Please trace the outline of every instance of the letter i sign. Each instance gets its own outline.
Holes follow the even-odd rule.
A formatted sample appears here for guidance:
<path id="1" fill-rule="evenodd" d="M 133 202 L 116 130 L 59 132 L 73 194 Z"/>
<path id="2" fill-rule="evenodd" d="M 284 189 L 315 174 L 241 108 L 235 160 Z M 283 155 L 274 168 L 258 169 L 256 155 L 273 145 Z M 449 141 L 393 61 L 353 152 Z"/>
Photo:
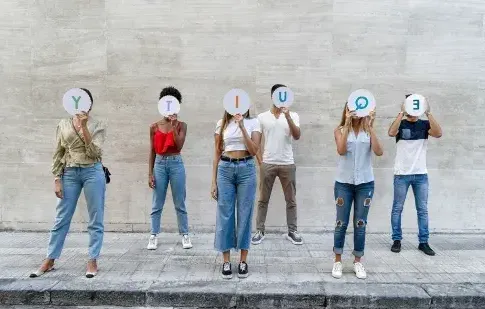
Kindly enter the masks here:
<path id="1" fill-rule="evenodd" d="M 172 115 L 178 114 L 180 111 L 180 104 L 177 98 L 168 95 L 161 98 L 158 103 L 158 109 L 160 114 L 165 117 Z"/>
<path id="2" fill-rule="evenodd" d="M 223 99 L 223 105 L 225 110 L 231 115 L 241 114 L 242 115 L 246 113 L 249 109 L 251 104 L 249 96 L 244 90 L 235 88 L 237 89 L 233 89 L 226 93 Z"/>

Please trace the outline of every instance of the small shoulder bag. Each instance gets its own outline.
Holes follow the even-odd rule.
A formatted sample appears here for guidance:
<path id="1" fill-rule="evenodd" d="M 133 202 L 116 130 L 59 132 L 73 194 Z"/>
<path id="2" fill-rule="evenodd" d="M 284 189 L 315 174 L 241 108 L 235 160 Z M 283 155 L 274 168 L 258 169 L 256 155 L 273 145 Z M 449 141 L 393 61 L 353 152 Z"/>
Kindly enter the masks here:
<path id="1" fill-rule="evenodd" d="M 108 168 L 103 165 L 103 170 L 105 175 L 106 183 L 109 184 L 110 182 L 110 178 L 111 174 Z M 82 138 L 79 133 L 76 129 L 74 125 L 72 120 L 71 119 L 71 124 L 73 128 L 74 131 L 80 140 L 85 144 L 84 140 Z"/>

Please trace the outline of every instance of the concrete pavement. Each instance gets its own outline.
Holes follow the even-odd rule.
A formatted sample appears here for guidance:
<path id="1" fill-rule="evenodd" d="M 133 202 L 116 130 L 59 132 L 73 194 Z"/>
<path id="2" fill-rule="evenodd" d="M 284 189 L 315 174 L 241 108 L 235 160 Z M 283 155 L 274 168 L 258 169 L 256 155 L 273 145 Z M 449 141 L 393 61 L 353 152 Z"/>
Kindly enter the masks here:
<path id="1" fill-rule="evenodd" d="M 365 262 L 368 273 L 368 280 L 358 280 L 352 272 L 351 261 L 352 234 L 347 235 L 344 276 L 340 281 L 331 277 L 333 234 L 304 234 L 305 245 L 295 247 L 279 234 L 270 234 L 261 245 L 251 247 L 249 262 L 250 278 L 225 281 L 220 278 L 221 256 L 213 251 L 213 234 L 192 235 L 194 249 L 182 250 L 179 236 L 174 234 L 162 234 L 159 239 L 159 250 L 146 251 L 147 234 L 106 233 L 98 277 L 94 279 L 84 279 L 88 235 L 83 233 L 69 234 L 62 257 L 56 264 L 56 270 L 39 278 L 29 280 L 28 275 L 37 268 L 44 257 L 48 237 L 48 233 L 0 233 L 0 305 L 127 306 L 139 307 L 148 306 L 191 308 L 383 308 L 485 308 L 485 241 L 483 235 L 450 234 L 432 235 L 431 244 L 438 256 L 429 257 L 417 251 L 416 235 L 405 235 L 402 252 L 398 255 L 389 251 L 390 237 L 385 234 L 368 234 Z"/>

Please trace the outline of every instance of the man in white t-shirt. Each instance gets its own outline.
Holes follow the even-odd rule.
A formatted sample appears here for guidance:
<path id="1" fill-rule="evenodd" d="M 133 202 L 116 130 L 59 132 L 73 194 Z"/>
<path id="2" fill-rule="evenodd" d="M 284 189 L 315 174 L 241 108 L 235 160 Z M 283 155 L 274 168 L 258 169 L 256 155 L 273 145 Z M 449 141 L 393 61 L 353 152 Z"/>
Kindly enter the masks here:
<path id="1" fill-rule="evenodd" d="M 290 112 L 288 108 L 279 108 L 273 105 L 270 110 L 258 115 L 258 119 L 260 123 L 264 139 L 263 154 L 261 158 L 261 151 L 257 154 L 257 159 L 260 166 L 260 194 L 256 218 L 257 230 L 256 234 L 252 237 L 252 244 L 259 244 L 264 240 L 265 224 L 269 201 L 276 176 L 280 179 L 282 186 L 286 202 L 286 213 L 288 229 L 287 239 L 296 245 L 301 245 L 303 241 L 297 230 L 296 185 L 295 187 L 296 169 L 293 156 L 292 140 L 298 140 L 301 136 L 298 113 Z M 276 89 L 285 86 L 280 84 L 275 84 L 271 90 L 271 97 Z"/>

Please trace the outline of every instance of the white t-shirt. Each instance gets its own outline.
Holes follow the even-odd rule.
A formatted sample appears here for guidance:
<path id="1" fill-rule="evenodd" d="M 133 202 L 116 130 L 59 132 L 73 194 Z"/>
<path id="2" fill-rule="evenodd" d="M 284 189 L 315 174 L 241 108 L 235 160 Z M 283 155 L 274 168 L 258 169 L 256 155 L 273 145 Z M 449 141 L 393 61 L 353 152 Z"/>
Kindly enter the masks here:
<path id="1" fill-rule="evenodd" d="M 223 133 L 224 147 L 224 151 L 228 151 L 247 150 L 246 146 L 244 143 L 242 131 L 232 118 L 227 125 Z M 261 127 L 259 122 L 257 118 L 253 118 L 249 119 L 245 118 L 244 120 L 244 126 L 249 136 L 251 136 L 252 132 L 261 132 Z M 222 123 L 222 119 L 217 122 L 215 134 L 220 134 Z"/>
<path id="2" fill-rule="evenodd" d="M 411 122 L 406 120 L 402 120 L 396 138 L 397 148 L 395 160 L 394 171 L 394 175 L 412 175 L 427 174 L 426 158 L 430 125 L 429 121 L 420 119 L 415 122 Z"/>
<path id="3" fill-rule="evenodd" d="M 283 165 L 289 165 L 294 163 L 292 144 L 293 138 L 287 121 L 284 114 L 280 114 L 278 119 L 269 111 L 267 111 L 258 115 L 258 119 L 261 125 L 262 132 L 264 136 L 264 145 L 263 162 L 268 164 Z M 300 126 L 298 113 L 290 112 L 290 116 L 297 127 Z"/>

